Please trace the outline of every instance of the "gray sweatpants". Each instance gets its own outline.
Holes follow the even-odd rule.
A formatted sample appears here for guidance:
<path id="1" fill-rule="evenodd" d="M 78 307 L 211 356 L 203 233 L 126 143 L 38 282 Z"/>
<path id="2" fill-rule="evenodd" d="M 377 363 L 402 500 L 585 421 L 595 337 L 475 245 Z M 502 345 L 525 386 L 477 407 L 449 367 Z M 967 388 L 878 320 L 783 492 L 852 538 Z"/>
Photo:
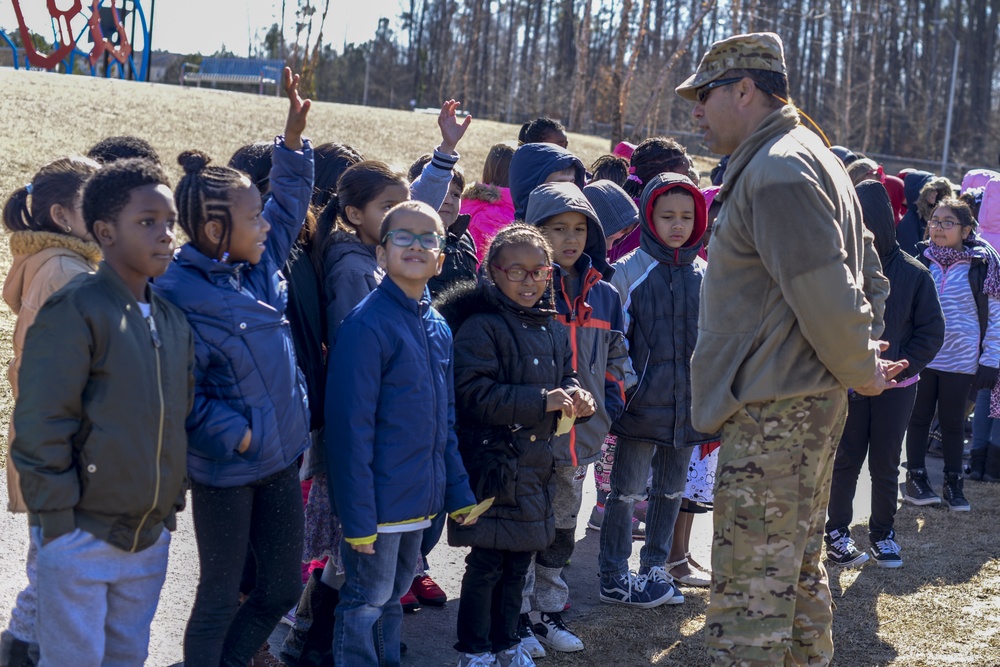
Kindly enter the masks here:
<path id="1" fill-rule="evenodd" d="M 39 667 L 133 667 L 144 664 L 148 655 L 150 629 L 166 574 L 170 539 L 170 534 L 165 528 L 155 545 L 136 553 L 122 551 L 87 532 L 77 529 L 38 548 L 38 606 L 37 629 L 41 651 Z M 41 528 L 32 528 L 32 540 L 41 545 Z"/>
<path id="2" fill-rule="evenodd" d="M 575 545 L 575 535 L 582 498 L 582 491 L 588 466 L 555 467 L 554 472 L 556 490 L 553 499 L 556 529 L 554 542 L 546 549 L 535 554 L 527 572 L 523 594 L 521 612 L 537 611 L 549 613 L 563 611 L 569 595 L 568 585 L 562 577 L 562 570 L 572 555 Z"/>

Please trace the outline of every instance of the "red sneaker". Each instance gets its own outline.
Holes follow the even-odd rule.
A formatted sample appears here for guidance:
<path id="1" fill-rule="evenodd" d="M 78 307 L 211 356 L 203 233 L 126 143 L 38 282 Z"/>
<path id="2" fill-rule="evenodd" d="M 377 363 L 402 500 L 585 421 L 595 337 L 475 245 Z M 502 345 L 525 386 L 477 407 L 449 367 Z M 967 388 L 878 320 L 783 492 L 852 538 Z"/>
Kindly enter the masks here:
<path id="1" fill-rule="evenodd" d="M 408 594 L 412 595 L 422 604 L 430 606 L 443 606 L 448 599 L 446 594 L 430 577 L 425 575 L 414 579 Z"/>
<path id="2" fill-rule="evenodd" d="M 413 612 L 419 609 L 421 605 L 411 589 L 408 591 L 401 597 L 400 602 L 404 611 L 409 612 Z"/>

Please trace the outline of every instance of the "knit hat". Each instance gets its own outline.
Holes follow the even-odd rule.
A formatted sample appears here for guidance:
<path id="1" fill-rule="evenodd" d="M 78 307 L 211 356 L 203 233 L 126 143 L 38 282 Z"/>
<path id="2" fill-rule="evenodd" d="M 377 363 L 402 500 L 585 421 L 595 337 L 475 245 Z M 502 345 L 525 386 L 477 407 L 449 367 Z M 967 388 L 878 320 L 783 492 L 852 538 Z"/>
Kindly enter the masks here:
<path id="1" fill-rule="evenodd" d="M 782 41 L 776 33 L 765 32 L 737 35 L 714 43 L 710 49 L 703 57 L 696 72 L 674 90 L 679 96 L 693 102 L 698 101 L 697 90 L 724 76 L 727 71 L 735 69 L 753 69 L 770 71 L 786 74 Z"/>
<path id="2" fill-rule="evenodd" d="M 632 155 L 636 148 L 635 144 L 625 141 L 617 143 L 612 153 L 627 160 L 630 160 Z"/>
<path id="3" fill-rule="evenodd" d="M 600 180 L 591 183 L 582 190 L 584 194 L 596 213 L 604 231 L 606 238 L 630 226 L 639 223 L 639 211 L 633 199 L 619 185 L 609 180 Z"/>

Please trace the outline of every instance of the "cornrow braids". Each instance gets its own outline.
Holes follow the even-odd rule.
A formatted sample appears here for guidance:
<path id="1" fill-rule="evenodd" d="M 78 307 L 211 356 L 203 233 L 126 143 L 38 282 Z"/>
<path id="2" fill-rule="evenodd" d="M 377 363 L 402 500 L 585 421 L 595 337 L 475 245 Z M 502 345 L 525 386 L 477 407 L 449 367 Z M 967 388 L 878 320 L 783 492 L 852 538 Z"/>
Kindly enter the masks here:
<path id="1" fill-rule="evenodd" d="M 64 234 L 68 231 L 51 218 L 51 206 L 59 205 L 68 210 L 74 209 L 81 200 L 83 187 L 87 181 L 100 167 L 98 163 L 88 158 L 77 156 L 58 158 L 45 165 L 35 174 L 30 183 L 18 189 L 10 196 L 3 209 L 3 226 L 10 231 L 40 231 Z"/>
<path id="2" fill-rule="evenodd" d="M 185 173 L 173 194 L 178 211 L 178 223 L 196 248 L 208 257 L 225 258 L 227 253 L 233 226 L 231 208 L 233 191 L 243 188 L 252 187 L 248 177 L 243 173 L 229 167 L 209 166 L 211 159 L 204 153 L 192 150 L 181 153 L 177 158 Z M 222 227 L 222 235 L 213 249 L 207 248 L 207 240 L 204 234 L 204 228 L 210 222 L 218 222 Z"/>
<path id="3" fill-rule="evenodd" d="M 86 183 L 83 193 L 83 214 L 87 231 L 94 236 L 94 224 L 100 220 L 110 223 L 116 221 L 123 208 L 127 205 L 131 197 L 132 190 L 149 185 L 161 185 L 170 186 L 169 179 L 159 164 L 145 159 L 134 158 L 117 160 L 102 167 L 95 172 Z"/>
<path id="4" fill-rule="evenodd" d="M 669 137 L 653 137 L 645 140 L 638 145 L 633 153 L 630 161 L 631 171 L 638 181 L 629 179 L 624 187 L 633 198 L 639 198 L 646 183 L 660 173 L 672 172 L 687 176 L 690 168 L 690 161 L 687 155 L 685 147 Z"/>
<path id="5" fill-rule="evenodd" d="M 602 180 L 609 180 L 624 188 L 629 176 L 629 161 L 617 155 L 607 154 L 599 157 L 592 163 L 590 170 L 593 175 L 591 182 Z"/>

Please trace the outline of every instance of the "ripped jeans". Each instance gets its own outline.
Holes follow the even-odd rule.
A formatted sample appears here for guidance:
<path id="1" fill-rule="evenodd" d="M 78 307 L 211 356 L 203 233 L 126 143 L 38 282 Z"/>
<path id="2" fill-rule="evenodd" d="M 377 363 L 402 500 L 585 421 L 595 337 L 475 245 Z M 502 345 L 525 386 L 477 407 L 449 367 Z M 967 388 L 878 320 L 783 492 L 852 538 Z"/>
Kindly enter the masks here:
<path id="1" fill-rule="evenodd" d="M 623 574 L 628 571 L 628 560 L 632 552 L 632 536 L 631 523 L 634 503 L 646 498 L 649 467 L 652 462 L 653 475 L 648 494 L 649 504 L 646 517 L 646 539 L 640 553 L 641 568 L 666 565 L 673 537 L 673 532 L 684 492 L 691 453 L 691 447 L 680 448 L 666 447 L 619 437 L 614 465 L 610 479 L 611 490 L 605 508 L 605 514 L 600 534 L 599 568 L 601 575 Z"/>

